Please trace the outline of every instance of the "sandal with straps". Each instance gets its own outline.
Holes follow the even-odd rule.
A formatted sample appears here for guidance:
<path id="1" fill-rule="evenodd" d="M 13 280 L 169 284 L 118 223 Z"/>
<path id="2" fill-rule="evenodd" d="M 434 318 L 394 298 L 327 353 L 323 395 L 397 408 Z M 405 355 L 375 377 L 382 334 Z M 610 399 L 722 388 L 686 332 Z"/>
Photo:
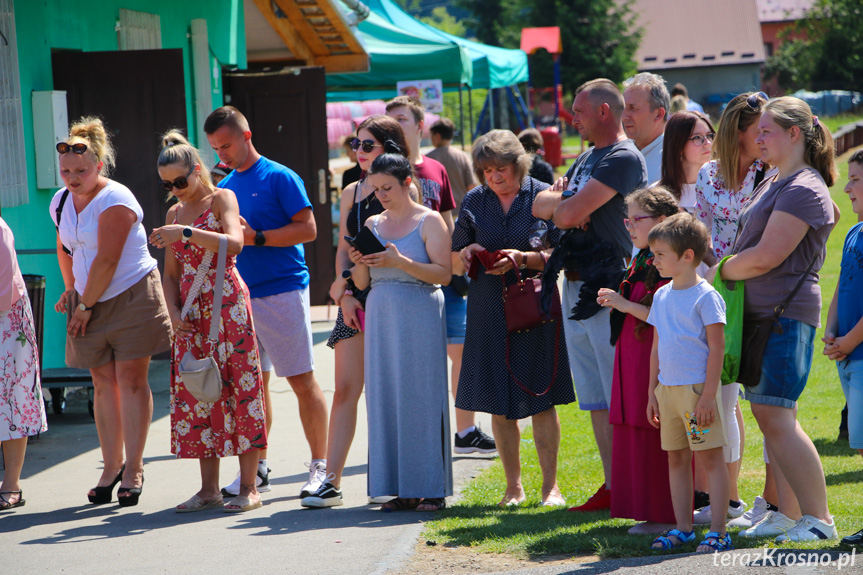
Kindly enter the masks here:
<path id="1" fill-rule="evenodd" d="M 17 507 L 25 506 L 26 501 L 23 497 L 23 490 L 18 490 L 16 491 L 6 491 L 0 492 L 0 511 L 7 511 Z M 13 495 L 17 494 L 19 497 L 18 501 L 14 503 L 10 503 L 10 502 L 6 495 Z"/>
<path id="2" fill-rule="evenodd" d="M 650 547 L 653 549 L 662 549 L 664 550 L 677 548 L 691 542 L 695 539 L 695 535 L 694 531 L 684 532 L 678 529 L 673 529 L 665 532 L 654 540 Z M 660 547 L 655 547 L 656 543 L 660 545 Z M 671 537 L 674 537 L 677 541 L 672 540 Z"/>
<path id="3" fill-rule="evenodd" d="M 438 498 L 423 498 L 415 510 L 422 512 L 436 512 L 446 508 L 446 499 L 442 497 Z"/>
<path id="4" fill-rule="evenodd" d="M 416 509 L 422 500 L 418 498 L 405 498 L 397 497 L 394 499 L 381 505 L 381 510 L 386 513 L 395 511 L 410 510 Z"/>
<path id="5" fill-rule="evenodd" d="M 698 546 L 707 546 L 712 549 L 709 551 L 701 551 L 701 553 L 717 552 L 721 552 L 734 549 L 730 536 L 727 532 L 723 534 L 711 531 L 707 533 L 704 540 Z"/>

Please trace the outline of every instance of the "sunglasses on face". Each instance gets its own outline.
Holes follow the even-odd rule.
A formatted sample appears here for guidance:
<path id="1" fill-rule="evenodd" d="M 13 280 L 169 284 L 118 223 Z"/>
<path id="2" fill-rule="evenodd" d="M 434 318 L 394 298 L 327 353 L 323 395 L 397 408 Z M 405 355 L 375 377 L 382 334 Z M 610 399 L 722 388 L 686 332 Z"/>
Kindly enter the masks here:
<path id="1" fill-rule="evenodd" d="M 171 192 L 174 188 L 182 190 L 187 188 L 189 184 L 188 177 L 196 170 L 194 165 L 190 170 L 185 176 L 179 177 L 172 181 L 161 180 L 161 185 L 167 192 Z"/>
<path id="2" fill-rule="evenodd" d="M 87 144 L 81 143 L 69 144 L 65 142 L 60 142 L 56 144 L 56 149 L 59 154 L 62 155 L 69 153 L 70 151 L 78 155 L 82 155 L 87 152 L 88 148 Z"/>
<path id="3" fill-rule="evenodd" d="M 351 139 L 350 145 L 352 150 L 357 151 L 360 147 L 366 153 L 371 153 L 374 147 L 382 146 L 382 144 L 376 143 L 372 140 L 364 140 L 362 141 L 357 138 Z"/>
<path id="4" fill-rule="evenodd" d="M 747 105 L 751 110 L 756 111 L 759 109 L 760 104 L 759 100 L 768 101 L 769 99 L 768 95 L 762 91 L 761 92 L 755 93 L 747 97 L 746 101 Z"/>
<path id="5" fill-rule="evenodd" d="M 636 227 L 641 220 L 654 218 L 657 216 L 635 216 L 635 217 L 623 220 L 625 228 L 632 230 Z"/>
<path id="6" fill-rule="evenodd" d="M 702 135 L 698 135 L 688 138 L 696 147 L 701 147 L 708 143 L 712 143 L 715 138 L 715 133 L 709 133 Z"/>

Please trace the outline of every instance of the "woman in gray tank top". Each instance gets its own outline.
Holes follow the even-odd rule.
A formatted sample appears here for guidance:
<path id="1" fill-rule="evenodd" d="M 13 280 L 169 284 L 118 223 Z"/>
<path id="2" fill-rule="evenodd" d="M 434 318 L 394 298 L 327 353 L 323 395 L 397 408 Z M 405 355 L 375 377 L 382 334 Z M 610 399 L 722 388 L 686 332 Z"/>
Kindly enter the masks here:
<path id="1" fill-rule="evenodd" d="M 440 214 L 412 201 L 409 194 L 412 171 L 409 161 L 401 155 L 383 154 L 373 161 L 368 180 L 385 209 L 382 214 L 369 218 L 366 224 L 387 250 L 366 256 L 351 247 L 350 258 L 356 265 L 352 272 L 354 282 L 360 290 L 371 284 L 365 310 L 365 374 L 369 437 L 368 490 L 371 497 L 397 494 L 397 498 L 381 506 L 384 512 L 406 509 L 434 511 L 445 507 L 445 497 L 453 493 L 448 414 L 446 335 L 443 296 L 439 286 L 449 283 L 451 276 L 450 237 Z"/>

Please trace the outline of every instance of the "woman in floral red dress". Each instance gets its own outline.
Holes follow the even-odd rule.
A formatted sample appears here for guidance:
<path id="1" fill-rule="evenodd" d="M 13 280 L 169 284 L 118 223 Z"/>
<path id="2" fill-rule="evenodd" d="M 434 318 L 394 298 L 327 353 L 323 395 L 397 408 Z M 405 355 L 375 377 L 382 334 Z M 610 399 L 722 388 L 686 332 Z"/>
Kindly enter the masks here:
<path id="1" fill-rule="evenodd" d="M 171 131 L 165 137 L 157 164 L 163 187 L 179 200 L 169 211 L 166 225 L 153 231 L 149 241 L 156 247 L 167 248 L 163 289 L 174 329 L 171 390 L 171 451 L 180 458 L 200 459 L 202 488 L 187 501 L 175 507 L 177 512 L 191 512 L 218 507 L 230 512 L 241 512 L 261 507 L 262 502 L 255 485 L 259 449 L 267 447 L 263 389 L 248 289 L 236 270 L 234 257 L 242 250 L 243 236 L 236 196 L 229 190 L 215 188 L 198 153 L 179 132 Z M 227 235 L 228 243 L 218 346 L 213 355 L 220 368 L 223 385 L 221 399 L 214 403 L 199 402 L 188 391 L 178 370 L 180 360 L 188 350 L 199 360 L 211 352 L 207 339 L 213 312 L 216 256 L 186 317 L 180 315 L 206 251 L 217 252 L 221 233 Z M 239 455 L 242 486 L 238 495 L 225 504 L 219 489 L 219 458 Z"/>

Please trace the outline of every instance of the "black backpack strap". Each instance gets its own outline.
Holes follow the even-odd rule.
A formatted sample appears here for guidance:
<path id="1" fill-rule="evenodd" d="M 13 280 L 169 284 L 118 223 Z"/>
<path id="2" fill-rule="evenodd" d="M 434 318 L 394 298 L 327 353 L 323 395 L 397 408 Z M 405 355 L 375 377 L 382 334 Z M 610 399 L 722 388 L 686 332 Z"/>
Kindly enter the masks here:
<path id="1" fill-rule="evenodd" d="M 757 170 L 754 180 L 753 191 L 758 188 L 759 185 L 764 179 L 766 172 L 765 168 L 762 165 L 761 169 Z"/>
<path id="2" fill-rule="evenodd" d="M 63 208 L 68 198 L 70 190 L 66 189 L 61 197 L 60 201 L 55 211 L 56 219 L 56 223 L 55 228 L 59 235 L 59 226 L 61 221 Z M 62 247 L 65 253 L 71 256 L 71 252 L 64 244 Z"/>

